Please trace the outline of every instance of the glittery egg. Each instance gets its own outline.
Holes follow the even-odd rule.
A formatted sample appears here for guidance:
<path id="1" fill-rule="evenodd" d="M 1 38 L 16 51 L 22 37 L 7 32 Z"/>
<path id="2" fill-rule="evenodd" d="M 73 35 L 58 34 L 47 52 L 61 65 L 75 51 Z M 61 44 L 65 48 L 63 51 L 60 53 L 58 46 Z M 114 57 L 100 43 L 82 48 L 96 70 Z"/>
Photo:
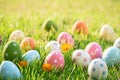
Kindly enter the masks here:
<path id="1" fill-rule="evenodd" d="M 102 38 L 108 41 L 114 41 L 116 37 L 116 35 L 113 29 L 110 25 L 106 24 L 105 26 L 104 24 L 100 31 L 100 34 L 101 38 Z"/>
<path id="2" fill-rule="evenodd" d="M 120 50 L 116 47 L 113 46 L 108 48 L 104 51 L 103 55 L 102 59 L 103 57 L 103 60 L 108 64 L 106 65 L 111 65 L 109 66 L 117 64 L 119 61 L 120 63 Z"/>
<path id="3" fill-rule="evenodd" d="M 21 79 L 21 75 L 20 71 L 16 65 L 14 63 L 10 61 L 4 61 L 1 63 L 0 70 L 0 80 L 17 80 L 15 79 L 20 80 Z"/>
<path id="4" fill-rule="evenodd" d="M 49 51 L 58 50 L 60 51 L 61 49 L 60 48 L 60 44 L 56 41 L 53 40 L 53 41 L 48 42 L 46 46 L 45 45 L 45 49 Z"/>
<path id="5" fill-rule="evenodd" d="M 72 55 L 72 60 L 78 65 L 84 66 L 88 66 L 91 60 L 91 58 L 89 54 L 83 50 L 81 49 L 77 50 L 75 50 Z"/>
<path id="6" fill-rule="evenodd" d="M 90 77 L 97 80 L 102 79 L 106 79 L 108 74 L 108 68 L 106 64 L 102 59 L 98 58 L 93 60 L 92 60 L 90 64 L 89 65 L 88 69 L 88 73 Z"/>
<path id="7" fill-rule="evenodd" d="M 103 57 L 102 56 L 102 49 L 100 45 L 96 42 L 93 42 L 89 43 L 85 49 L 85 51 L 89 53 L 92 59 L 99 58 Z"/>
<path id="8" fill-rule="evenodd" d="M 53 51 L 49 53 L 45 59 L 45 63 L 44 61 L 45 65 L 47 62 L 49 64 L 56 69 L 62 68 L 63 70 L 65 62 L 64 59 L 64 57 L 60 51 L 54 50 Z"/>
<path id="9" fill-rule="evenodd" d="M 17 30 L 13 31 L 10 35 L 9 40 L 12 41 L 10 40 L 21 41 L 24 37 L 24 33 L 20 30 Z"/>

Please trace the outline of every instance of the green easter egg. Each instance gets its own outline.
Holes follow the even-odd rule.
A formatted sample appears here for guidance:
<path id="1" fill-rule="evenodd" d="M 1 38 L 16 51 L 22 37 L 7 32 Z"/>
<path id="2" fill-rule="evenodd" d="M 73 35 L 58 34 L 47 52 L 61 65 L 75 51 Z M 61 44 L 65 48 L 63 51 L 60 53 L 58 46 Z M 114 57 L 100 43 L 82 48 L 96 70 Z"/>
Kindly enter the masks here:
<path id="1" fill-rule="evenodd" d="M 56 32 L 58 30 L 58 26 L 53 22 L 55 21 L 50 20 L 46 20 L 43 24 L 43 28 L 44 30 L 49 31 L 52 29 L 54 29 Z"/>
<path id="2" fill-rule="evenodd" d="M 11 60 L 9 61 L 17 62 L 21 60 L 22 56 L 22 51 L 18 43 L 14 41 L 9 41 L 5 46 L 3 50 L 3 56 L 4 60 Z"/>

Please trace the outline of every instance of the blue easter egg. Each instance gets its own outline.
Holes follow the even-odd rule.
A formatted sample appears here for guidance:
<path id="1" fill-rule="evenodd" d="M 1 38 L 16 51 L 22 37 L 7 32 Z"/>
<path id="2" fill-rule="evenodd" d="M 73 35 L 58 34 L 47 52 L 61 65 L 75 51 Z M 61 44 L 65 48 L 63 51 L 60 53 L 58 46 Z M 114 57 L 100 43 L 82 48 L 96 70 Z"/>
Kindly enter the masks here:
<path id="1" fill-rule="evenodd" d="M 108 65 L 114 65 L 118 63 L 119 61 L 120 63 L 120 50 L 116 47 L 113 46 L 108 48 L 104 51 L 103 55 L 102 59 L 103 57 L 103 59 L 107 64 Z"/>
<path id="2" fill-rule="evenodd" d="M 4 61 L 1 63 L 0 70 L 0 80 L 13 80 L 20 79 L 21 78 L 21 74 L 19 69 L 18 68 L 13 62 L 9 61 Z"/>
<path id="3" fill-rule="evenodd" d="M 35 62 L 40 59 L 40 55 L 38 51 L 34 50 L 29 50 L 29 51 L 25 53 L 22 57 L 22 58 L 25 62 L 26 60 L 29 66 L 30 65 L 34 63 Z"/>

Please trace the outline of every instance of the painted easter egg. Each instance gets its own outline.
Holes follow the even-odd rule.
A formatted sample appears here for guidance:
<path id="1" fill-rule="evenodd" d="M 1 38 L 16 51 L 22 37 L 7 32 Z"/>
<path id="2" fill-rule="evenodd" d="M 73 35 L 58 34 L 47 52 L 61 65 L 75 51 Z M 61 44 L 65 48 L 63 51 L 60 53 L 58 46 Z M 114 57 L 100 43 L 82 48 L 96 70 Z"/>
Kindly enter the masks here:
<path id="1" fill-rule="evenodd" d="M 102 49 L 100 45 L 96 42 L 93 42 L 89 43 L 85 49 L 85 51 L 89 53 L 92 59 L 99 58 L 103 57 L 102 56 Z"/>
<path id="2" fill-rule="evenodd" d="M 61 32 L 57 38 L 57 40 L 59 43 L 60 45 L 61 43 L 61 48 L 63 51 L 68 50 L 74 46 L 74 40 L 70 34 L 66 32 Z"/>
<path id="3" fill-rule="evenodd" d="M 89 65 L 88 69 L 88 73 L 90 77 L 96 80 L 102 79 L 106 79 L 108 74 L 108 68 L 106 64 L 102 59 L 98 58 L 93 60 L 92 60 L 90 64 Z"/>
<path id="4" fill-rule="evenodd" d="M 63 70 L 65 62 L 64 59 L 64 57 L 60 51 L 54 50 L 53 51 L 49 53 L 45 59 L 45 63 L 44 61 L 45 65 L 47 62 L 49 64 L 56 69 L 62 68 Z"/>
<path id="5" fill-rule="evenodd" d="M 73 24 L 72 28 L 72 32 L 75 33 L 75 32 L 80 33 L 88 34 L 88 29 L 87 25 L 82 21 L 78 20 Z"/>
<path id="6" fill-rule="evenodd" d="M 40 55 L 38 51 L 34 50 L 29 50 L 29 51 L 24 54 L 23 53 L 22 60 L 27 62 L 27 65 L 33 65 L 36 61 L 40 60 Z"/>
<path id="7" fill-rule="evenodd" d="M 77 50 L 75 50 L 72 55 L 72 60 L 78 65 L 84 66 L 88 66 L 91 60 L 91 58 L 89 54 L 83 50 L 81 49 Z"/>
<path id="8" fill-rule="evenodd" d="M 100 31 L 100 34 L 101 38 L 102 38 L 108 41 L 114 41 L 116 39 L 116 35 L 113 29 L 110 25 L 106 24 L 105 26 L 104 24 Z"/>
<path id="9" fill-rule="evenodd" d="M 119 48 L 120 51 L 120 38 L 119 38 L 115 40 L 114 45 L 115 47 Z"/>
<path id="10" fill-rule="evenodd" d="M 24 37 L 24 33 L 20 30 L 17 30 L 13 31 L 10 35 L 9 40 L 12 41 L 10 40 L 21 41 Z"/>
<path id="11" fill-rule="evenodd" d="M 16 41 L 9 41 L 5 46 L 3 50 L 3 55 L 5 56 L 3 56 L 5 60 L 9 60 L 15 62 L 19 62 L 17 61 L 21 60 L 22 55 L 22 51 L 19 45 Z"/>
<path id="12" fill-rule="evenodd" d="M 31 37 L 25 37 L 22 41 L 20 45 L 23 50 L 27 51 L 35 48 L 35 40 Z"/>
<path id="13" fill-rule="evenodd" d="M 119 61 L 120 63 L 120 50 L 116 47 L 113 46 L 108 48 L 104 51 L 103 55 L 102 59 L 103 57 L 103 59 L 107 64 L 108 65 L 114 65 L 118 63 Z"/>
<path id="14" fill-rule="evenodd" d="M 17 80 L 15 79 L 20 80 L 21 78 L 21 74 L 19 69 L 18 68 L 13 62 L 9 61 L 4 61 L 1 63 L 0 72 L 0 80 Z"/>
<path id="15" fill-rule="evenodd" d="M 61 50 L 60 45 L 57 41 L 50 41 L 50 43 L 49 41 L 45 47 L 45 49 L 49 51 L 58 50 L 60 51 Z"/>
<path id="16" fill-rule="evenodd" d="M 43 29 L 47 31 L 49 31 L 53 29 L 53 30 L 57 31 L 58 29 L 58 27 L 54 21 L 50 20 L 46 20 L 43 24 Z"/>

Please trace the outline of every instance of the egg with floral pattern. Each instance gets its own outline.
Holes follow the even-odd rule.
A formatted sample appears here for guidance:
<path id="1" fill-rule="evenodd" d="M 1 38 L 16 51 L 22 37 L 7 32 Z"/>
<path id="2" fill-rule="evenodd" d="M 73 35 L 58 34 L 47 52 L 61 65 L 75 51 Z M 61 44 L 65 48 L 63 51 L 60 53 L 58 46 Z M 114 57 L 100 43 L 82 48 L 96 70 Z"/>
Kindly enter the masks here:
<path id="1" fill-rule="evenodd" d="M 64 62 L 64 57 L 60 51 L 54 50 L 53 51 L 49 53 L 45 59 L 44 64 L 46 64 L 46 63 L 51 65 L 52 67 L 56 69 L 61 69 L 59 68 L 63 69 L 64 68 L 65 60 Z"/>
<path id="2" fill-rule="evenodd" d="M 82 66 L 88 66 L 90 64 L 91 58 L 89 54 L 83 50 L 81 49 L 77 49 L 79 50 L 75 50 L 72 55 L 72 59 L 77 65 Z"/>
<path id="3" fill-rule="evenodd" d="M 92 60 L 90 64 L 89 63 L 88 72 L 89 76 L 93 79 L 97 80 L 102 79 L 106 79 L 108 74 L 108 68 L 106 64 L 102 59 L 98 58 L 93 60 Z"/>

